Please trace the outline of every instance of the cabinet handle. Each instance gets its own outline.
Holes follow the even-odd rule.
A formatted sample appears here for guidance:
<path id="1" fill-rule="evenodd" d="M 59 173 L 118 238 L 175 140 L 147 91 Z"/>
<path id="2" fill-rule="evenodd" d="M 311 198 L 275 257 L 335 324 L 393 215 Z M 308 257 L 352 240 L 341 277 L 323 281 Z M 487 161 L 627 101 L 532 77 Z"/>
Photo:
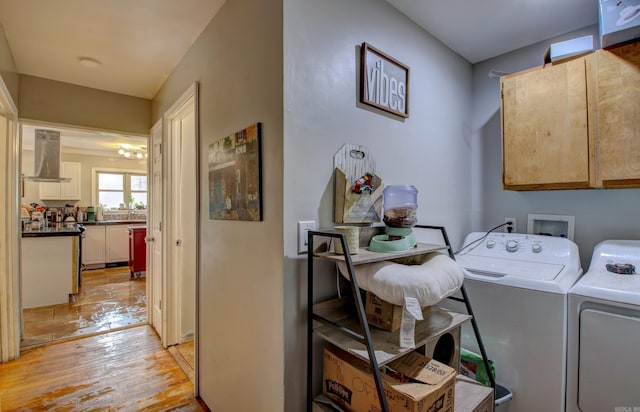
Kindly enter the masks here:
<path id="1" fill-rule="evenodd" d="M 176 246 L 181 246 L 182 242 L 181 240 L 177 240 L 176 242 Z"/>
<path id="2" fill-rule="evenodd" d="M 145 237 L 145 243 L 150 243 L 155 241 L 155 238 L 153 236 L 149 236 Z"/>

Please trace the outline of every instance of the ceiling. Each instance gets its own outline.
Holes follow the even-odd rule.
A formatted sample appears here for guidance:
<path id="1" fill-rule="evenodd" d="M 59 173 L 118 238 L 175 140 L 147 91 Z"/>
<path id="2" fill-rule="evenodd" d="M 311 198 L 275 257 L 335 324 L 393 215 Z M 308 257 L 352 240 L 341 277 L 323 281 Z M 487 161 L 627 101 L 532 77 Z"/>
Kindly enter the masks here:
<path id="1" fill-rule="evenodd" d="M 225 0 L 0 0 L 0 19 L 19 73 L 135 96 L 151 99 L 186 52 L 220 8 Z M 89 58 L 85 66 L 79 61 L 81 57 Z"/>
<path id="2" fill-rule="evenodd" d="M 386 0 L 391 4 L 450 48 L 471 63 L 475 63 L 560 35 L 598 23 L 598 0 L 451 0 L 441 1 Z"/>
<path id="3" fill-rule="evenodd" d="M 226 0 L 0 0 L 0 23 L 3 27 L 19 73 L 135 96 L 151 99 L 195 40 Z M 598 0 L 452 0 L 440 1 L 386 0 L 391 4 L 472 64 L 549 38 L 597 23 L 598 11 Z M 85 66 L 79 62 L 83 56 L 100 63 L 96 68 L 91 60 Z"/>

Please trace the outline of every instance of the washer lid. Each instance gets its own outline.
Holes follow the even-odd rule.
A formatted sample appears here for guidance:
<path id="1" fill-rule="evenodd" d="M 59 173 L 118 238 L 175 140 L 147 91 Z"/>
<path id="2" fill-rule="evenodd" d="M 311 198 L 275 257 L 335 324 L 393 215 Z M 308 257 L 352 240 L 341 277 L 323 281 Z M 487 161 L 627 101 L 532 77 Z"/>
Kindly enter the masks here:
<path id="1" fill-rule="evenodd" d="M 552 281 L 564 270 L 564 265 L 547 263 L 525 261 L 468 255 L 459 257 L 458 262 L 466 269 L 471 272 L 497 277 L 510 276 L 520 278 L 525 278 L 542 281 Z"/>
<path id="2" fill-rule="evenodd" d="M 583 276 L 574 286 L 570 291 L 571 294 L 579 295 L 583 296 L 636 305 L 640 305 L 640 274 L 633 275 L 619 274 L 609 272 L 605 269 L 592 269 Z"/>
<path id="3" fill-rule="evenodd" d="M 607 240 L 598 244 L 595 248 L 589 269 L 570 291 L 572 294 L 618 302 L 636 305 L 640 305 L 640 268 L 640 240 Z M 606 264 L 634 264 L 636 274 L 620 274 L 609 272 L 606 268 Z"/>
<path id="4" fill-rule="evenodd" d="M 483 282 L 553 293 L 566 294 L 582 272 L 567 271 L 564 265 L 558 264 L 523 261 L 516 261 L 508 259 L 491 258 L 467 255 L 458 257 L 457 261 L 465 270 L 465 278 Z"/>

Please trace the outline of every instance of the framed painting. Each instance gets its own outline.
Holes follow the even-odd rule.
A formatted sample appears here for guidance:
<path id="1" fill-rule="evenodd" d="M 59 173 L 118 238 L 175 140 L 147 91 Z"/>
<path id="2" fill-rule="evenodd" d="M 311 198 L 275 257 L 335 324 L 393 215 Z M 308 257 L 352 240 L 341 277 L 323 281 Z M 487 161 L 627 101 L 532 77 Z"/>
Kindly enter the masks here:
<path id="1" fill-rule="evenodd" d="M 403 64 L 365 42 L 361 45 L 360 74 L 361 81 L 360 88 L 360 102 L 404 118 L 409 118 L 409 67 Z"/>
<path id="2" fill-rule="evenodd" d="M 231 135 L 215 141 L 208 146 L 209 205 L 209 219 L 256 221 L 262 221 L 261 164 L 261 123 L 256 123 Z"/>

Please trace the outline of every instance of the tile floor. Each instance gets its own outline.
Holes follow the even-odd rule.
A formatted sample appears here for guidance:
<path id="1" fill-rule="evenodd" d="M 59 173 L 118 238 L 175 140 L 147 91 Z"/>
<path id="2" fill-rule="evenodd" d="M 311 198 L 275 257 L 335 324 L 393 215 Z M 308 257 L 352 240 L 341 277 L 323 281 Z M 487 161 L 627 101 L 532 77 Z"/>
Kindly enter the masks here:
<path id="1" fill-rule="evenodd" d="M 82 275 L 82 283 L 80 290 L 71 303 L 26 309 L 23 310 L 23 336 L 21 348 L 39 345 L 54 341 L 80 337 L 147 323 L 146 282 L 144 277 L 131 280 L 128 267 L 123 266 L 111 268 L 90 270 L 85 270 Z"/>

